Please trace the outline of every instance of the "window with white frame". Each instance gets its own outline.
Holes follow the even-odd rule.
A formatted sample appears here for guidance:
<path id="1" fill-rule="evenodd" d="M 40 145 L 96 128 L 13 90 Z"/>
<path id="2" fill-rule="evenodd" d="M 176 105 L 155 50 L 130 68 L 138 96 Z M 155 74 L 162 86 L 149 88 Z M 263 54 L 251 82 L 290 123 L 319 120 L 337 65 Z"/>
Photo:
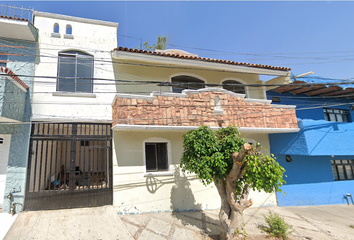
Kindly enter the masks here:
<path id="1" fill-rule="evenodd" d="M 172 77 L 171 81 L 172 83 L 172 91 L 175 93 L 180 93 L 185 89 L 199 89 L 204 88 L 205 82 L 195 77 L 190 76 L 186 75 L 182 75 L 178 76 Z"/>
<path id="2" fill-rule="evenodd" d="M 167 171 L 169 170 L 168 153 L 168 144 L 165 142 L 145 142 L 145 157 L 146 171 L 148 172 Z"/>
<path id="3" fill-rule="evenodd" d="M 349 112 L 348 110 L 334 109 L 328 108 L 324 108 L 324 113 L 326 121 L 343 122 L 349 122 Z"/>
<path id="4" fill-rule="evenodd" d="M 57 87 L 57 91 L 76 92 L 80 92 L 93 93 L 93 80 L 94 60 L 93 56 L 83 52 L 77 51 L 66 51 L 64 52 L 60 52 L 58 58 L 58 72 Z"/>
<path id="5" fill-rule="evenodd" d="M 354 178 L 354 160 L 331 160 L 332 172 L 333 172 L 334 180 L 353 180 Z"/>

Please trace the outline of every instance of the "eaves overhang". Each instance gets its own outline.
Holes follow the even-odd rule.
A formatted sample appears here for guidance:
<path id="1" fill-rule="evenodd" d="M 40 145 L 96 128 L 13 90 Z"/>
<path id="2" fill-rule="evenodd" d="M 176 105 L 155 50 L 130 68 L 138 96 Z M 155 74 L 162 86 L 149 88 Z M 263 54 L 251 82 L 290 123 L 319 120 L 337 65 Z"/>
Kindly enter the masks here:
<path id="1" fill-rule="evenodd" d="M 200 126 L 175 126 L 153 125 L 137 125 L 121 124 L 117 124 L 111 128 L 114 131 L 169 131 L 184 132 L 197 129 Z M 241 127 L 237 129 L 240 131 L 238 132 L 245 133 L 266 133 L 264 134 L 273 133 L 286 133 L 297 132 L 301 129 L 297 128 L 268 128 L 246 127 Z M 217 130 L 221 128 L 222 127 L 209 127 L 213 130 Z"/>
<path id="2" fill-rule="evenodd" d="M 136 62 L 142 62 L 146 63 L 146 66 L 167 67 L 179 67 L 185 69 L 194 69 L 194 68 L 206 70 L 213 70 L 225 72 L 245 73 L 252 74 L 270 75 L 277 76 L 285 76 L 289 75 L 289 71 L 269 69 L 264 68 L 247 66 L 226 64 L 224 63 L 211 62 L 194 59 L 188 59 L 168 57 L 161 56 L 155 55 L 150 55 L 142 53 L 122 51 L 112 51 L 111 55 L 113 59 L 118 60 Z"/>
<path id="3" fill-rule="evenodd" d="M 37 41 L 38 37 L 38 30 L 27 20 L 22 20 L 11 18 L 2 18 L 1 16 L 0 21 L 0 38 L 4 38 L 20 40 L 31 41 Z"/>

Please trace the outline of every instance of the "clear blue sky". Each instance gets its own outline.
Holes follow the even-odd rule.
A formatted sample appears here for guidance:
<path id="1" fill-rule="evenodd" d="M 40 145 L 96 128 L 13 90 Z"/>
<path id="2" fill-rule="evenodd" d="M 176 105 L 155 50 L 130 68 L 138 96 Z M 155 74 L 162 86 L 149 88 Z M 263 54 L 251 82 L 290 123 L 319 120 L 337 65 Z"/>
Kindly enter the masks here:
<path id="1" fill-rule="evenodd" d="M 169 36 L 167 48 L 177 48 L 206 57 L 272 65 L 290 67 L 295 75 L 310 71 L 315 71 L 315 75 L 325 77 L 341 79 L 354 78 L 354 2 L 337 2 L 333 1 L 313 2 L 195 2 L 188 1 L 178 2 L 125 2 L 121 1 L 101 2 L 71 2 L 35 1 L 17 2 L 3 1 L 2 3 L 33 8 L 40 11 L 108 21 L 119 22 L 118 35 L 118 46 L 134 48 L 138 47 L 141 39 L 155 44 L 157 35 Z"/>

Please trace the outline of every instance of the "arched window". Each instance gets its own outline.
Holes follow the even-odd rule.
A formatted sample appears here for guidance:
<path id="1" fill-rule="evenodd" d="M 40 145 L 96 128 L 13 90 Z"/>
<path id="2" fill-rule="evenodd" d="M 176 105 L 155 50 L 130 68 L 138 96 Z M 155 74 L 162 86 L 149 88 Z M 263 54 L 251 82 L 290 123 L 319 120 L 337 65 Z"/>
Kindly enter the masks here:
<path id="1" fill-rule="evenodd" d="M 58 70 L 57 91 L 78 92 L 87 92 L 92 93 L 93 89 L 93 78 L 94 60 L 93 56 L 83 52 L 77 51 L 67 51 L 63 52 L 60 52 L 58 56 Z"/>
<path id="2" fill-rule="evenodd" d="M 239 82 L 234 80 L 225 80 L 227 81 L 223 81 L 222 85 L 224 89 L 225 89 L 232 92 L 242 94 L 246 94 L 245 87 L 240 84 L 243 84 Z"/>
<path id="3" fill-rule="evenodd" d="M 72 26 L 68 24 L 67 26 L 66 24 L 66 34 L 67 34 L 71 35 L 72 33 Z"/>
<path id="4" fill-rule="evenodd" d="M 59 24 L 57 23 L 55 23 L 53 27 L 53 32 L 55 33 L 59 33 Z"/>
<path id="5" fill-rule="evenodd" d="M 204 88 L 204 81 L 201 80 L 195 77 L 184 75 L 179 75 L 181 76 L 172 77 L 172 79 L 171 80 L 173 84 L 172 88 L 174 93 L 180 93 L 185 89 L 197 89 Z"/>

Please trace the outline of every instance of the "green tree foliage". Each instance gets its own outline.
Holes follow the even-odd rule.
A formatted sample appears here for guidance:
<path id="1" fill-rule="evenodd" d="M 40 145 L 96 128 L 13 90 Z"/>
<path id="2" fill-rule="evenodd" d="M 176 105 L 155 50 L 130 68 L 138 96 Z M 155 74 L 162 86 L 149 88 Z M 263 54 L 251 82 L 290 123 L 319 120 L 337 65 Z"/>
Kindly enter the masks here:
<path id="1" fill-rule="evenodd" d="M 146 40 L 143 44 L 143 49 L 154 51 L 156 49 L 161 50 L 165 50 L 166 48 L 167 40 L 167 36 L 162 36 L 158 35 L 157 38 L 157 43 L 155 44 L 150 45 Z M 138 49 L 141 47 L 137 47 Z"/>
<path id="2" fill-rule="evenodd" d="M 184 143 L 184 151 L 181 160 L 181 164 L 182 170 L 195 173 L 205 185 L 212 183 L 214 177 L 221 180 L 225 179 L 233 166 L 233 161 L 232 154 L 240 151 L 246 141 L 241 137 L 236 127 L 231 126 L 220 129 L 214 133 L 208 126 L 201 126 L 200 128 L 190 131 L 183 135 Z M 259 151 L 259 145 L 252 148 L 251 150 L 243 160 L 244 170 L 244 174 L 242 178 L 238 179 L 237 192 L 239 196 L 244 185 L 248 185 L 254 190 L 264 191 L 269 193 L 274 190 L 280 192 L 280 187 L 285 182 L 283 179 L 284 168 L 279 165 L 274 158 Z"/>

